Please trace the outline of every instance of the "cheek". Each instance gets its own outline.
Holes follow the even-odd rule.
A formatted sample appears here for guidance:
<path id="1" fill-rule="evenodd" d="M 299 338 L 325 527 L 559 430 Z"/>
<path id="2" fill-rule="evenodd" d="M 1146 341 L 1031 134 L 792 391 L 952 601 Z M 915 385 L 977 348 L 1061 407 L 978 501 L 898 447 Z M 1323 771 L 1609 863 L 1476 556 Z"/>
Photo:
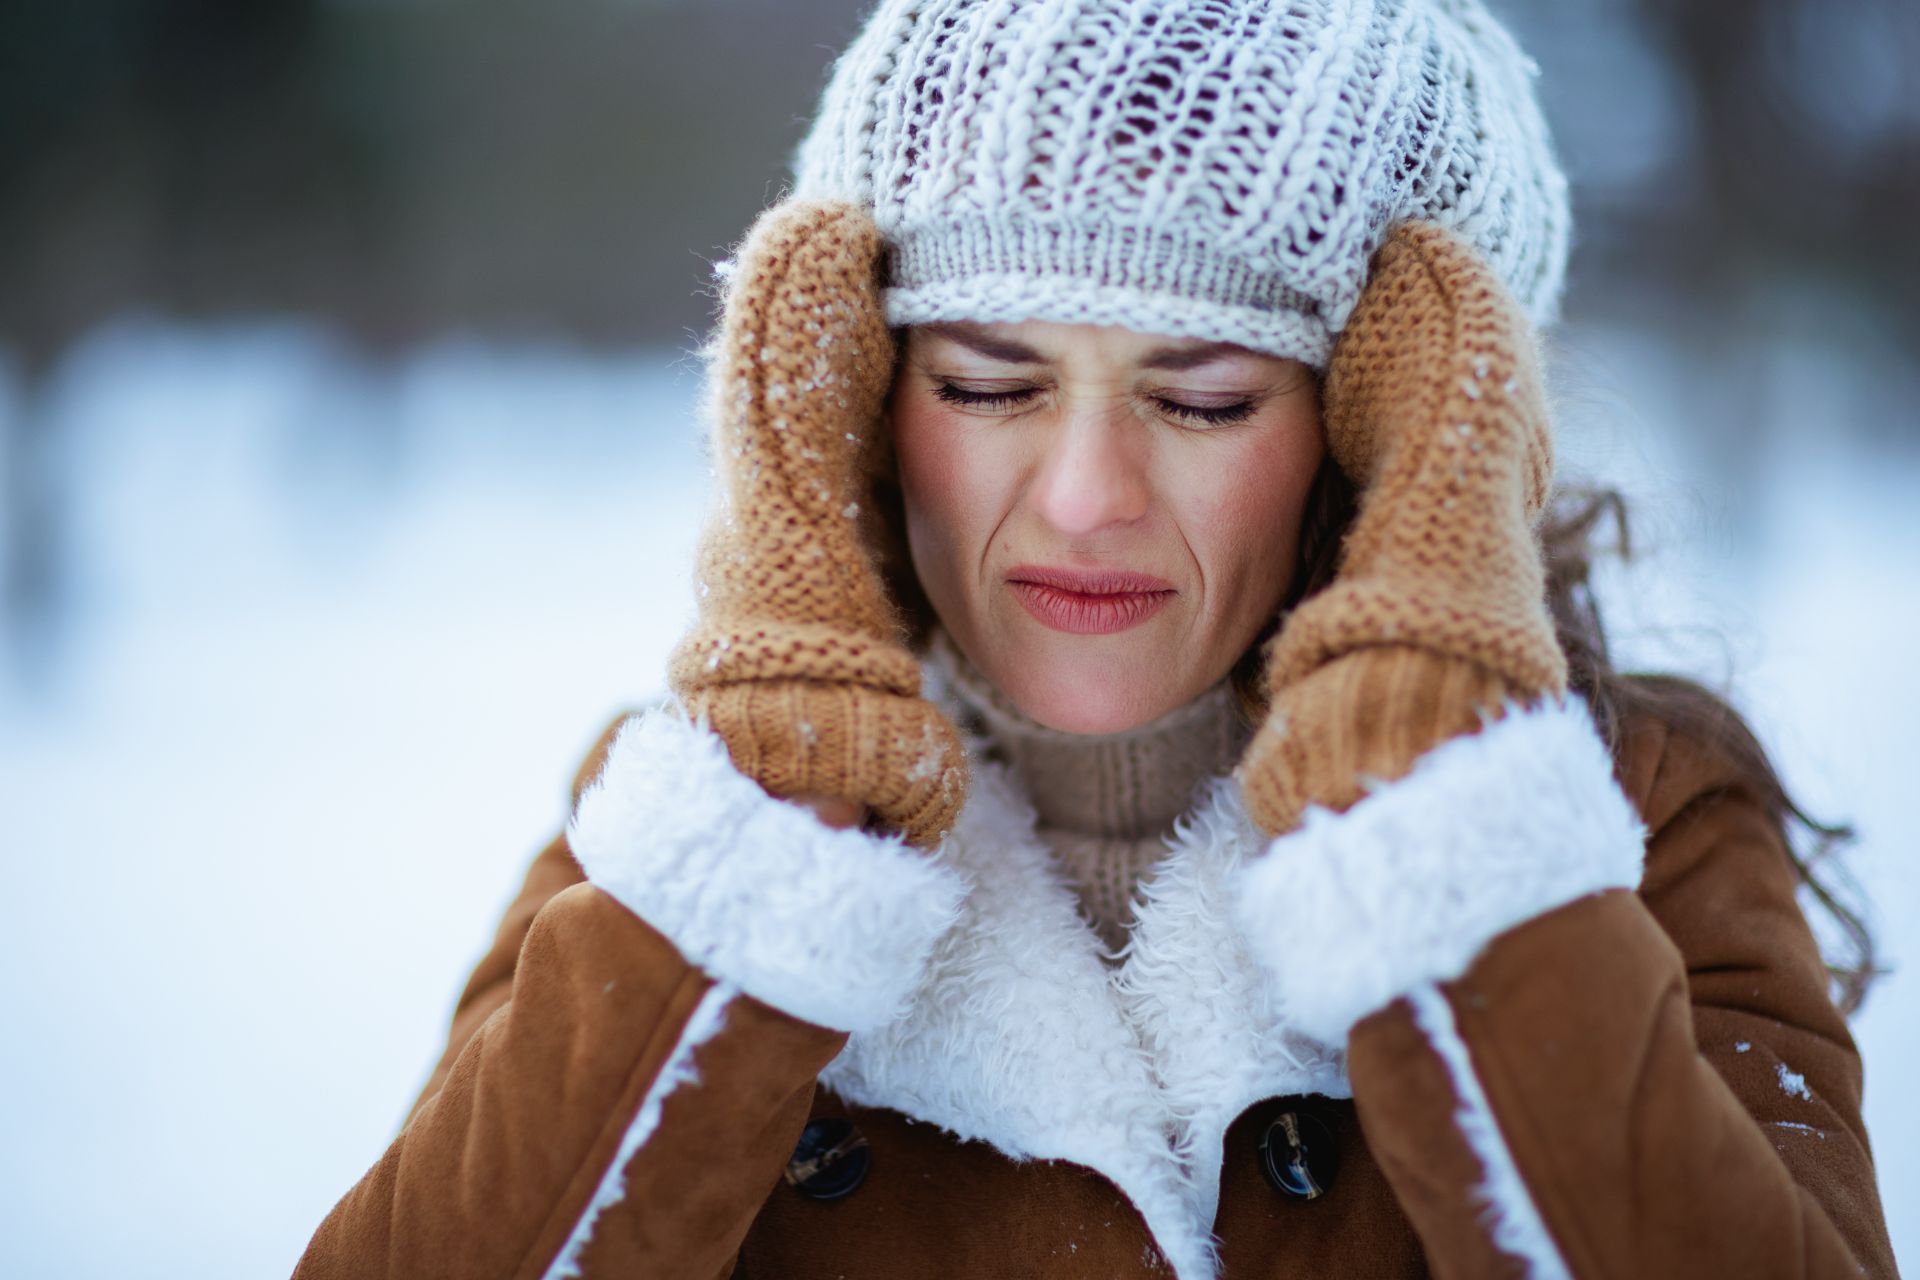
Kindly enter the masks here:
<path id="1" fill-rule="evenodd" d="M 1264 617 L 1278 606 L 1289 585 L 1295 566 L 1298 538 L 1311 485 L 1325 451 L 1316 419 L 1264 437 L 1225 442 L 1231 446 L 1204 460 L 1206 475 L 1189 477 L 1194 497 L 1182 527 L 1212 586 L 1211 610 L 1219 614 Z"/>
<path id="2" fill-rule="evenodd" d="M 990 457 L 986 457 L 977 432 L 951 420 L 939 404 L 925 404 L 925 398 L 903 393 L 896 397 L 892 410 L 892 426 L 909 543 L 915 570 L 935 606 L 943 609 L 952 603 L 952 594 L 967 565 L 980 560 L 983 539 L 990 533 L 994 496 L 989 487 L 996 470 Z"/>

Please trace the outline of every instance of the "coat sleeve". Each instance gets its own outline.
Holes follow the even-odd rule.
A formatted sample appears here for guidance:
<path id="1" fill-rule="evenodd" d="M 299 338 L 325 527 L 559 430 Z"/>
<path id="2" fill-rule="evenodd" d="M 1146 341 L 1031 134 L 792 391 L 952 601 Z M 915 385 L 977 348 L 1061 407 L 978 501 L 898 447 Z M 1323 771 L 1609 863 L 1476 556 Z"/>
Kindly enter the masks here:
<path id="1" fill-rule="evenodd" d="M 1648 1277 L 1652 1276 L 1895 1277 L 1861 1109 L 1861 1059 L 1828 992 L 1826 968 L 1795 897 L 1797 880 L 1780 823 L 1718 750 L 1645 720 L 1629 726 L 1618 774 L 1578 698 L 1506 716 L 1429 752 L 1405 778 L 1381 786 L 1343 815 L 1317 811 L 1245 872 L 1242 927 L 1308 1030 L 1348 1046 L 1349 1074 L 1364 1134 L 1440 1276 Z M 1256 929 L 1284 904 L 1292 926 L 1283 949 Z"/>
<path id="2" fill-rule="evenodd" d="M 391 1146 L 325 1218 L 300 1261 L 295 1277 L 715 1277 L 730 1274 L 740 1241 L 783 1171 L 809 1113 L 817 1075 L 855 1031 L 880 1025 L 901 1011 L 937 938 L 957 914 L 962 881 L 893 836 L 830 829 L 805 810 L 772 798 L 734 769 L 716 736 L 666 707 L 616 721 L 581 770 L 571 823 L 539 856 L 457 1006 L 447 1050 Z"/>

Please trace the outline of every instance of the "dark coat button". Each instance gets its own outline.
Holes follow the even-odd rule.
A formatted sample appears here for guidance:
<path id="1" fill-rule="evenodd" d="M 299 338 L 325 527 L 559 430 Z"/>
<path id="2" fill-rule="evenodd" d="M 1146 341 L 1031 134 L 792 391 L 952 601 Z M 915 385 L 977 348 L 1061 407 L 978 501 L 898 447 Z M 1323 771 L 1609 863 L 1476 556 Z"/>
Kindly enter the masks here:
<path id="1" fill-rule="evenodd" d="M 1281 1113 L 1268 1127 L 1259 1144 L 1260 1166 L 1268 1181 L 1284 1195 L 1305 1200 L 1317 1198 L 1330 1188 L 1338 1166 L 1338 1148 L 1331 1132 L 1322 1120 L 1306 1110 L 1289 1110 Z"/>
<path id="2" fill-rule="evenodd" d="M 784 1174 L 785 1181 L 806 1197 L 822 1201 L 837 1199 L 856 1189 L 865 1179 L 872 1159 L 867 1141 L 847 1119 L 830 1117 L 813 1120 L 805 1127 Z"/>

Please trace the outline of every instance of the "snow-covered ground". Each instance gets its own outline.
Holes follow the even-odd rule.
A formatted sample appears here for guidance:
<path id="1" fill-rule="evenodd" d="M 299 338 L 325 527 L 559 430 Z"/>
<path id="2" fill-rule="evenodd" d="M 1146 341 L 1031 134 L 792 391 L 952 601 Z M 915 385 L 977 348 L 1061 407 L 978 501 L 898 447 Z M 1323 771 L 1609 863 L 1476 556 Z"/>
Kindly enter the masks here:
<path id="1" fill-rule="evenodd" d="M 0 1274 L 245 1277 L 287 1273 L 319 1219 L 383 1150 L 440 1048 L 452 1002 L 533 852 L 563 823 L 569 771 L 609 716 L 660 687 L 663 657 L 690 614 L 689 565 L 707 488 L 692 407 L 695 374 L 670 350 L 616 358 L 555 346 L 442 343 L 389 368 L 370 366 L 298 324 L 208 331 L 130 320 L 98 332 L 67 359 L 46 399 L 71 483 L 64 505 L 72 577 L 51 666 L 0 681 L 0 1027 Z M 1898 1249 L 1920 1258 L 1920 1105 L 1902 1084 L 1920 1054 L 1920 978 L 1906 968 L 1920 914 L 1920 823 L 1907 774 L 1920 737 L 1920 693 L 1904 645 L 1920 626 L 1915 459 L 1856 425 L 1920 399 L 1897 362 L 1862 363 L 1808 339 L 1729 356 L 1692 353 L 1663 336 L 1571 328 L 1557 362 L 1568 464 L 1628 483 L 1656 550 L 1644 572 L 1606 579 L 1625 655 L 1727 674 L 1811 808 L 1856 819 L 1865 836 L 1852 861 L 1872 894 L 1891 976 L 1854 1025 L 1866 1053 L 1868 1112 Z"/>

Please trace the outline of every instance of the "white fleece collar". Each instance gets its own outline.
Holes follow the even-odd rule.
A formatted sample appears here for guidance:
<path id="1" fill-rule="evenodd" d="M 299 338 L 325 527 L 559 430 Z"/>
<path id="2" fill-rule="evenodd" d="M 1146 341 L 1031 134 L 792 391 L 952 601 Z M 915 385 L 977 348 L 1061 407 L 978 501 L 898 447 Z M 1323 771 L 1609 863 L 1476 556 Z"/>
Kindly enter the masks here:
<path id="1" fill-rule="evenodd" d="M 1131 1200 L 1180 1280 L 1214 1280 L 1217 1258 L 1211 1227 L 1218 1201 L 1224 1131 L 1243 1110 L 1266 1097 L 1303 1093 L 1351 1096 L 1343 1048 L 1356 1019 L 1403 995 L 1457 1081 L 1460 1125 L 1484 1166 L 1497 1246 L 1550 1275 L 1560 1265 L 1507 1151 L 1437 985 L 1459 976 L 1499 934 L 1581 897 L 1638 885 L 1647 834 L 1581 699 L 1483 713 L 1482 730 L 1441 743 L 1345 814 L 1309 809 L 1299 829 L 1270 842 L 1248 822 L 1230 777 L 1211 780 L 1146 880 L 1128 948 L 1110 968 L 1016 780 L 972 739 L 973 793 L 937 857 L 929 859 L 895 835 L 831 829 L 735 770 L 719 737 L 673 710 L 628 720 L 577 807 L 567 837 L 585 873 L 731 990 L 852 1036 L 821 1081 L 854 1104 L 893 1109 L 1024 1159 L 1062 1159 L 1101 1173 Z M 950 703 L 948 690 L 929 679 L 927 696 Z"/>
<path id="2" fill-rule="evenodd" d="M 1217 1207 L 1225 1130 L 1245 1108 L 1267 1097 L 1304 1093 L 1349 1097 L 1343 1046 L 1320 1043 L 1294 1029 L 1234 925 L 1227 895 L 1228 877 L 1266 844 L 1242 811 L 1238 786 L 1228 777 L 1213 779 L 1196 809 L 1178 823 L 1167 853 L 1147 880 L 1128 946 L 1117 967 L 1108 964 L 1052 854 L 1035 834 L 1035 815 L 1017 780 L 971 740 L 971 794 L 939 856 L 972 882 L 958 921 L 938 944 L 904 1019 L 854 1036 L 821 1076 L 822 1083 L 854 1105 L 888 1108 L 941 1126 L 964 1140 L 984 1140 L 1014 1159 L 1062 1159 L 1101 1173 L 1130 1198 L 1180 1280 L 1215 1276 L 1217 1260 L 1211 1229 Z M 927 694 L 939 702 L 948 692 L 932 679 Z"/>

